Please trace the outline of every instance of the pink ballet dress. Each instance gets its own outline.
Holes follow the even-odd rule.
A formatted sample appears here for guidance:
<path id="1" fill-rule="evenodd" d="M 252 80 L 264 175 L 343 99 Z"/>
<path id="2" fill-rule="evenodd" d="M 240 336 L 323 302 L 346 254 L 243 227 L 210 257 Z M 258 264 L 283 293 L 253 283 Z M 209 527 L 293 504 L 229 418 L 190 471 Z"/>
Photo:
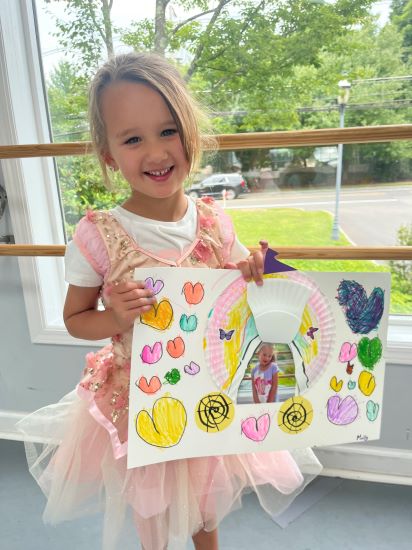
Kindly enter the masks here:
<path id="1" fill-rule="evenodd" d="M 96 353 L 88 353 L 83 376 L 76 389 L 58 403 L 36 411 L 18 423 L 24 435 L 30 471 L 48 498 L 43 518 L 51 524 L 97 512 L 104 511 L 103 550 L 117 550 L 117 540 L 124 527 L 127 509 L 131 508 L 138 535 L 145 550 L 160 550 L 164 548 L 184 549 L 187 539 L 201 529 L 213 530 L 230 511 L 239 506 L 243 492 L 255 491 L 262 506 L 272 516 L 283 511 L 310 480 L 321 471 L 321 466 L 310 449 L 291 453 L 286 451 L 177 460 L 131 469 L 126 469 L 128 399 L 132 330 L 114 336 L 111 343 Z M 79 223 L 74 238 L 77 245 L 96 271 L 103 276 L 102 296 L 104 301 L 106 285 L 133 278 L 134 268 L 156 266 L 214 268 L 222 268 L 229 258 L 234 235 L 230 219 L 209 199 L 197 200 L 198 223 L 196 239 L 178 261 L 166 260 L 140 248 L 125 231 L 110 212 L 89 212 Z M 42 444 L 30 443 L 39 431 L 51 442 Z"/>

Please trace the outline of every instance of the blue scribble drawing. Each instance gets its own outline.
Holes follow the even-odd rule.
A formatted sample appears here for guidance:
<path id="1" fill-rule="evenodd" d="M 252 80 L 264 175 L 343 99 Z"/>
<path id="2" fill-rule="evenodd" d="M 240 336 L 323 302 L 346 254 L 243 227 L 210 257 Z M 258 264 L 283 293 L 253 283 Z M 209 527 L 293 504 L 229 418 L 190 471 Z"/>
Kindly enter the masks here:
<path id="1" fill-rule="evenodd" d="M 379 287 L 375 287 L 368 298 L 367 294 L 363 286 L 355 281 L 343 280 L 339 285 L 337 298 L 339 305 L 341 305 L 344 311 L 348 325 L 354 333 L 367 334 L 378 327 L 380 321 L 384 310 L 384 291 Z"/>

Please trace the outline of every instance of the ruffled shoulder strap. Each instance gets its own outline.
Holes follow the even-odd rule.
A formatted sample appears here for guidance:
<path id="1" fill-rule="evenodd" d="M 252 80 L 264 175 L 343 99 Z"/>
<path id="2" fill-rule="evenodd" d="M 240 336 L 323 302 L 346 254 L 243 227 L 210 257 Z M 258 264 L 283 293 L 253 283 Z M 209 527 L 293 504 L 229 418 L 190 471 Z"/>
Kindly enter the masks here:
<path id="1" fill-rule="evenodd" d="M 100 232 L 97 226 L 97 222 L 105 217 L 106 213 L 88 210 L 85 216 L 79 221 L 74 234 L 73 239 L 77 246 L 96 272 L 101 276 L 105 278 L 110 266 L 109 256 L 106 244 L 102 237 Z"/>
<path id="2" fill-rule="evenodd" d="M 200 213 L 207 216 L 213 214 L 218 221 L 219 222 L 220 238 L 222 245 L 222 253 L 224 264 L 230 261 L 231 251 L 235 238 L 235 234 L 233 224 L 231 219 L 217 203 L 210 197 L 203 197 L 197 200 L 198 209 Z"/>

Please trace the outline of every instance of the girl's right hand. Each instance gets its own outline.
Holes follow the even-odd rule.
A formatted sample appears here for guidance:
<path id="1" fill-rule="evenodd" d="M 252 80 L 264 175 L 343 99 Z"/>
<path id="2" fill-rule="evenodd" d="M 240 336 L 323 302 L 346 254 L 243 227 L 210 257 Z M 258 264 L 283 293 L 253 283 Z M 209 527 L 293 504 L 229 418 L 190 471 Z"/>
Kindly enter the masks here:
<path id="1" fill-rule="evenodd" d="M 245 259 L 240 261 L 236 264 L 232 263 L 226 263 L 224 267 L 228 269 L 238 268 L 246 282 L 253 280 L 260 286 L 263 284 L 264 262 L 266 253 L 268 249 L 268 242 L 264 240 L 259 241 L 260 249 L 252 253 Z"/>
<path id="2" fill-rule="evenodd" d="M 126 281 L 106 287 L 104 294 L 107 303 L 119 327 L 120 331 L 124 331 L 130 328 L 133 324 L 136 318 L 146 311 L 147 311 L 157 302 L 152 290 L 145 288 L 145 281 Z"/>

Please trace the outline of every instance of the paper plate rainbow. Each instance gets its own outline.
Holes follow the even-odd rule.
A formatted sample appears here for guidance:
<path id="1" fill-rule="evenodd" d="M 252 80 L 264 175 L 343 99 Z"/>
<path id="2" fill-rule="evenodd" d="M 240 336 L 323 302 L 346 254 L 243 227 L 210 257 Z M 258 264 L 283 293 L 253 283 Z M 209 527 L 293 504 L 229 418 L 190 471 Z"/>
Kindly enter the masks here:
<path id="1" fill-rule="evenodd" d="M 204 339 L 204 348 L 205 360 L 211 376 L 218 389 L 233 399 L 236 398 L 239 385 L 249 362 L 261 341 L 248 300 L 247 283 L 240 277 L 227 287 L 217 300 L 209 313 Z M 289 271 L 285 273 L 276 273 L 264 275 L 264 279 L 279 279 L 297 283 L 309 288 L 308 298 L 304 307 L 299 329 L 290 344 L 295 364 L 295 374 L 298 394 L 304 393 L 315 383 L 325 368 L 333 346 L 335 337 L 335 324 L 333 314 L 327 299 L 322 293 L 314 281 L 307 275 L 297 271 Z M 275 325 L 273 337 L 270 341 L 277 343 Z"/>

